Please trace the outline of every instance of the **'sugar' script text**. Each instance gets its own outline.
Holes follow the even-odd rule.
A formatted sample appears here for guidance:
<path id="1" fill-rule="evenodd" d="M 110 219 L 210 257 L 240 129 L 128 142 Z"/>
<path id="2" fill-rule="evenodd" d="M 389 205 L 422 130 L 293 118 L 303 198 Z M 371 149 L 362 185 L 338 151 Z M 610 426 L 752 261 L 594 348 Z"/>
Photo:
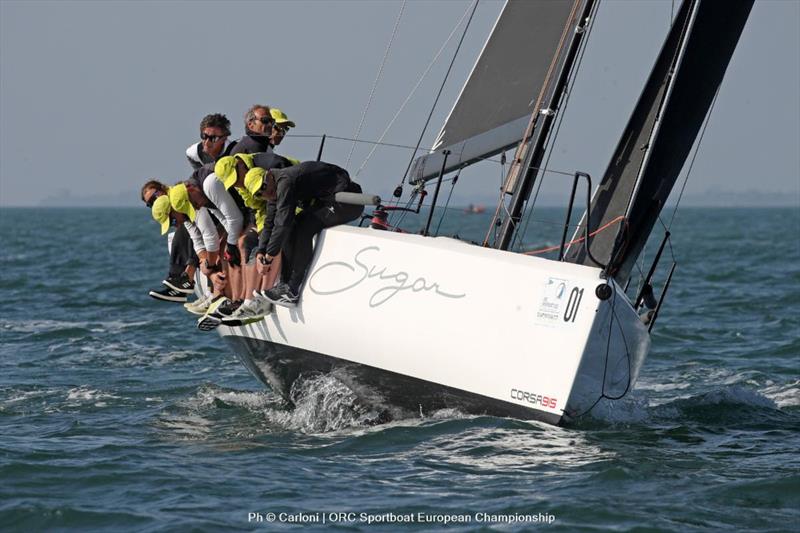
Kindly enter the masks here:
<path id="1" fill-rule="evenodd" d="M 367 280 L 376 278 L 385 284 L 372 293 L 369 302 L 370 307 L 377 307 L 386 302 L 402 291 L 408 291 L 415 293 L 426 291 L 434 291 L 437 295 L 448 298 L 463 298 L 465 294 L 454 294 L 443 291 L 437 282 L 429 282 L 421 276 L 412 281 L 410 275 L 404 271 L 390 272 L 387 266 L 370 265 L 364 257 L 369 252 L 379 252 L 380 248 L 376 246 L 371 246 L 362 249 L 354 255 L 353 263 L 338 261 L 330 262 L 322 265 L 314 271 L 309 280 L 309 289 L 313 292 L 320 295 L 329 295 L 343 292 L 352 289 Z M 322 288 L 322 279 L 315 280 L 322 272 L 326 273 L 325 280 L 336 280 L 333 287 Z M 331 281 L 327 281 L 323 284 L 329 284 Z"/>

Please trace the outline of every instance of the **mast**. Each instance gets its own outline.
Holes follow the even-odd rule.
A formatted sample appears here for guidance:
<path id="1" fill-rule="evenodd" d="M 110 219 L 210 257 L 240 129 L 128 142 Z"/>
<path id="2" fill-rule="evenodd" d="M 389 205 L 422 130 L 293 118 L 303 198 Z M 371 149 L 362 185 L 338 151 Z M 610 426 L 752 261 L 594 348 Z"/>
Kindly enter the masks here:
<path id="1" fill-rule="evenodd" d="M 503 223 L 500 236 L 496 245 L 497 249 L 507 250 L 520 220 L 524 206 L 532 191 L 545 150 L 545 145 L 570 75 L 576 57 L 584 36 L 587 22 L 596 0 L 578 0 L 574 5 L 572 17 L 564 31 L 574 27 L 571 38 L 566 47 L 560 46 L 553 59 L 558 68 L 557 75 L 548 82 L 543 88 L 542 94 L 549 95 L 545 106 L 540 109 L 534 109 L 530 121 L 527 134 L 518 148 L 515 163 L 510 170 L 504 187 L 505 193 L 512 195 L 509 215 Z M 523 179 L 517 179 L 521 173 Z M 562 59 L 558 61 L 560 54 Z"/>

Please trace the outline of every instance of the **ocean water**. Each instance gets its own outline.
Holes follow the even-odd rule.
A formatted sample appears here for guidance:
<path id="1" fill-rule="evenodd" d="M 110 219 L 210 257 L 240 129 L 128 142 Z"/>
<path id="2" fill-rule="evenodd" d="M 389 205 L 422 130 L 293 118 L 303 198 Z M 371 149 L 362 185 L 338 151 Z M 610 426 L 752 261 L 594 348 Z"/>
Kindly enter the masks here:
<path id="1" fill-rule="evenodd" d="M 0 531 L 210 531 L 295 529 L 365 531 L 432 530 L 465 531 L 799 531 L 800 515 L 800 209 L 784 209 L 681 209 L 673 226 L 673 252 L 679 265 L 654 332 L 653 347 L 635 388 L 623 401 L 599 404 L 589 415 L 566 427 L 447 411 L 372 426 L 348 389 L 331 378 L 319 378 L 293 411 L 253 379 L 216 333 L 201 333 L 180 306 L 153 301 L 146 294 L 162 280 L 166 265 L 165 244 L 145 209 L 0 209 L 0 296 Z M 441 231 L 481 240 L 487 217 L 453 212 Z M 534 231 L 524 245 L 532 249 L 557 243 L 561 211 L 544 209 L 532 225 L 555 228 L 556 240 Z"/>

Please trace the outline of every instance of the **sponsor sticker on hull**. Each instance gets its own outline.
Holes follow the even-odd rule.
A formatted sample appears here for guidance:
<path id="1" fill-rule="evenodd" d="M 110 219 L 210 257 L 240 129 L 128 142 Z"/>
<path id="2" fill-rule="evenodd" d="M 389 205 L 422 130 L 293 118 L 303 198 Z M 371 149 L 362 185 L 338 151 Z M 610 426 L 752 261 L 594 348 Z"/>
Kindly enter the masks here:
<path id="1" fill-rule="evenodd" d="M 545 325 L 557 325 L 560 321 L 561 317 L 566 300 L 568 280 L 553 277 L 549 277 L 545 281 L 543 289 L 543 295 L 536 312 L 536 322 Z"/>
<path id="2" fill-rule="evenodd" d="M 548 277 L 545 281 L 542 293 L 542 298 L 536 310 L 535 323 L 546 326 L 569 325 L 574 323 L 579 311 L 584 290 L 574 285 L 570 280 L 553 277 Z"/>

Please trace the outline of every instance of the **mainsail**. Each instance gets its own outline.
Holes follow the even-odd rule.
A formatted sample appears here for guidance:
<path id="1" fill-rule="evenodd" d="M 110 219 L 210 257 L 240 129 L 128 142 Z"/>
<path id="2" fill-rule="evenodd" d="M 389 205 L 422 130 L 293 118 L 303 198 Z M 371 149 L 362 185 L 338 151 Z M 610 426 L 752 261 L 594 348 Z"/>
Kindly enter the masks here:
<path id="1" fill-rule="evenodd" d="M 486 44 L 432 148 L 433 152 L 417 159 L 412 167 L 409 179 L 413 183 L 427 180 L 437 176 L 441 169 L 443 149 L 449 151 L 445 173 L 491 156 L 518 144 L 523 138 L 539 94 L 547 78 L 551 63 L 577 0 L 556 0 L 546 1 L 508 0 L 502 11 Z"/>
<path id="2" fill-rule="evenodd" d="M 621 216 L 625 217 L 618 231 L 603 231 L 594 236 L 589 244 L 593 257 L 609 266 L 607 270 L 619 283 L 625 283 L 668 197 L 714 99 L 752 7 L 753 0 L 722 2 L 711 0 L 686 0 L 681 7 L 591 204 L 590 231 L 602 227 Z M 565 261 L 594 265 L 581 243 L 570 246 Z M 575 237 L 584 235 L 585 213 Z"/>

